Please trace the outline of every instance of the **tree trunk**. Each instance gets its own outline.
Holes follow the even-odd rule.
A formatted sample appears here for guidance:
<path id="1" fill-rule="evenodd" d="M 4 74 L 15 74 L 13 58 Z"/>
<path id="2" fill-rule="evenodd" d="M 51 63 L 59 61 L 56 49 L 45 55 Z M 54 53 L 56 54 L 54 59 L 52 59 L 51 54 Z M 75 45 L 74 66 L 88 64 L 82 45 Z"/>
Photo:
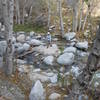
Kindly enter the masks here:
<path id="1" fill-rule="evenodd" d="M 73 8 L 73 31 L 76 32 L 78 27 L 78 3 L 76 3 L 76 4 Z"/>
<path id="2" fill-rule="evenodd" d="M 81 30 L 82 26 L 82 22 L 83 10 L 84 4 L 84 0 L 82 0 L 82 2 L 80 12 L 80 19 L 79 28 L 79 32 Z"/>
<path id="3" fill-rule="evenodd" d="M 17 19 L 16 20 L 17 24 L 21 24 L 20 19 L 20 11 L 19 4 L 19 0 L 16 0 L 16 17 Z"/>
<path id="4" fill-rule="evenodd" d="M 63 23 L 62 10 L 62 4 L 61 0 L 59 0 L 59 11 L 60 23 L 60 29 L 62 37 L 63 39 L 64 35 L 64 27 Z"/>
<path id="5" fill-rule="evenodd" d="M 6 1 L 8 0 L 3 0 L 3 4 L 4 2 L 3 7 L 4 19 L 5 31 L 5 35 L 7 43 L 7 47 L 5 55 L 5 71 L 7 75 L 11 75 L 13 71 L 13 49 L 12 40 L 13 26 L 13 13 L 14 1 L 12 0 Z"/>
<path id="6" fill-rule="evenodd" d="M 50 24 L 51 12 L 50 4 L 50 0 L 48 0 L 48 30 L 50 26 Z"/>

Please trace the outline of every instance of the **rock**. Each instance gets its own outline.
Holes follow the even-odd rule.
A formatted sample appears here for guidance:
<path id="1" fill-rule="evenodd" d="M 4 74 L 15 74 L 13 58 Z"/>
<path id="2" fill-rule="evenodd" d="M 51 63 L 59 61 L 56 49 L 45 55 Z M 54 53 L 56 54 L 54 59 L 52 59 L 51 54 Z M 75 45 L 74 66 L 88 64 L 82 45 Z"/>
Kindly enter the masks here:
<path id="1" fill-rule="evenodd" d="M 25 51 L 23 47 L 22 45 L 22 47 L 18 47 L 16 50 L 18 54 L 20 54 L 24 52 Z"/>
<path id="2" fill-rule="evenodd" d="M 12 39 L 12 43 L 16 43 L 16 39 L 13 35 Z"/>
<path id="3" fill-rule="evenodd" d="M 33 39 L 29 41 L 29 44 L 34 46 L 38 46 L 44 44 L 42 42 L 36 39 Z"/>
<path id="4" fill-rule="evenodd" d="M 77 51 L 77 55 L 81 57 L 89 56 L 89 53 L 87 52 L 82 51 L 78 50 Z"/>
<path id="5" fill-rule="evenodd" d="M 4 56 L 3 55 L 6 51 L 7 46 L 7 42 L 5 41 L 0 41 L 0 56 Z"/>
<path id="6" fill-rule="evenodd" d="M 53 65 L 54 57 L 52 56 L 48 56 L 44 59 L 44 63 L 46 63 L 48 65 Z"/>
<path id="7" fill-rule="evenodd" d="M 45 91 L 42 84 L 39 80 L 37 80 L 34 86 L 31 91 L 29 96 L 29 100 L 45 100 L 45 96 L 44 93 Z"/>
<path id="8" fill-rule="evenodd" d="M 65 53 L 61 55 L 60 55 L 58 59 L 57 60 L 58 63 L 62 65 L 71 65 L 74 61 L 74 54 L 72 53 Z"/>
<path id="9" fill-rule="evenodd" d="M 30 37 L 32 38 L 35 34 L 35 32 L 33 31 L 30 32 Z"/>
<path id="10" fill-rule="evenodd" d="M 95 90 L 99 92 L 100 94 L 100 70 L 99 70 L 95 72 L 92 77 L 90 84 L 90 88 L 93 90 Z"/>
<path id="11" fill-rule="evenodd" d="M 4 67 L 3 66 L 3 57 L 0 57 L 0 68 Z"/>
<path id="12" fill-rule="evenodd" d="M 78 77 L 80 75 L 80 71 L 79 67 L 73 66 L 72 67 L 71 71 L 75 77 Z"/>
<path id="13" fill-rule="evenodd" d="M 27 51 L 30 49 L 30 45 L 26 43 L 24 43 L 23 46 L 24 50 Z"/>
<path id="14" fill-rule="evenodd" d="M 21 35 L 26 33 L 24 31 L 20 31 L 16 33 L 18 34 L 16 35 Z"/>
<path id="15" fill-rule="evenodd" d="M 17 64 L 22 65 L 28 63 L 26 61 L 19 59 L 17 59 Z"/>
<path id="16" fill-rule="evenodd" d="M 47 46 L 44 46 L 42 45 L 38 47 L 35 47 L 34 50 L 35 51 L 47 56 L 52 56 L 50 55 L 58 56 L 60 54 L 60 50 L 58 48 L 56 44 L 53 44 L 51 47 L 47 48 Z"/>
<path id="17" fill-rule="evenodd" d="M 76 34 L 75 32 L 68 32 L 70 33 L 66 33 L 65 36 L 66 40 L 73 40 L 71 39 L 75 38 Z"/>
<path id="18" fill-rule="evenodd" d="M 30 41 L 31 40 L 30 36 L 27 36 L 26 39 L 26 41 Z"/>
<path id="19" fill-rule="evenodd" d="M 57 78 L 58 78 L 56 74 L 51 77 L 50 78 L 51 83 L 54 83 L 52 84 L 57 83 Z"/>
<path id="20" fill-rule="evenodd" d="M 31 65 L 20 65 L 19 64 L 18 69 L 21 73 L 28 73 L 29 72 L 32 67 L 33 69 L 33 66 Z"/>
<path id="21" fill-rule="evenodd" d="M 68 53 L 74 53 L 75 54 L 77 50 L 75 47 L 69 47 L 65 48 L 66 49 L 62 52 L 65 53 L 67 52 Z"/>
<path id="22" fill-rule="evenodd" d="M 53 93 L 49 96 L 49 100 L 57 100 L 61 98 L 61 95 L 57 93 Z"/>
<path id="23" fill-rule="evenodd" d="M 51 79 L 47 76 L 39 73 L 36 73 L 32 72 L 34 73 L 29 73 L 29 76 L 30 80 L 34 81 L 32 82 L 39 80 L 42 82 L 49 82 L 50 80 Z"/>
<path id="24" fill-rule="evenodd" d="M 15 48 L 18 48 L 23 46 L 23 44 L 18 42 L 19 43 L 16 43 L 14 44 Z"/>
<path id="25" fill-rule="evenodd" d="M 80 49 L 87 50 L 88 48 L 88 42 L 86 41 L 82 42 L 80 42 L 76 43 L 76 47 Z"/>
<path id="26" fill-rule="evenodd" d="M 25 35 L 24 34 L 20 34 L 17 38 L 17 41 L 23 43 L 25 42 Z"/>

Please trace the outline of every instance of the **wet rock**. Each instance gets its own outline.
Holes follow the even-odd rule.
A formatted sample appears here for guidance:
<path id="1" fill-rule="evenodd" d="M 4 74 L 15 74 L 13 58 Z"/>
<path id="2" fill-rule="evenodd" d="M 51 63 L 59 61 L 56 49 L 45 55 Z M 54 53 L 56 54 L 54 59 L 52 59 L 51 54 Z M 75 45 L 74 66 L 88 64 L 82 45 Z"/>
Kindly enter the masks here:
<path id="1" fill-rule="evenodd" d="M 86 41 L 82 42 L 78 42 L 76 45 L 76 47 L 83 50 L 87 50 L 88 48 L 88 42 Z"/>
<path id="2" fill-rule="evenodd" d="M 61 98 L 61 95 L 57 93 L 53 93 L 49 96 L 49 100 L 57 100 Z"/>
<path id="3" fill-rule="evenodd" d="M 66 33 L 65 36 L 66 40 L 73 40 L 71 39 L 75 38 L 76 34 L 75 32 L 68 32 L 70 33 Z"/>
<path id="4" fill-rule="evenodd" d="M 64 49 L 63 53 L 67 53 L 65 52 L 70 53 L 74 53 L 75 54 L 77 49 L 74 47 L 68 47 Z"/>
<path id="5" fill-rule="evenodd" d="M 25 35 L 24 34 L 20 34 L 17 38 L 17 41 L 23 43 L 25 42 Z"/>
<path id="6" fill-rule="evenodd" d="M 65 53 L 61 55 L 60 55 L 58 59 L 57 60 L 58 63 L 62 65 L 69 65 L 73 64 L 74 60 L 74 54 L 72 53 Z"/>
<path id="7" fill-rule="evenodd" d="M 53 65 L 54 57 L 52 56 L 48 56 L 44 59 L 44 63 L 46 63 L 48 65 Z"/>
<path id="8" fill-rule="evenodd" d="M 45 100 L 45 94 L 44 96 L 45 92 L 44 94 L 45 91 L 42 84 L 39 80 L 37 80 L 34 86 L 31 91 L 29 96 L 29 100 Z"/>

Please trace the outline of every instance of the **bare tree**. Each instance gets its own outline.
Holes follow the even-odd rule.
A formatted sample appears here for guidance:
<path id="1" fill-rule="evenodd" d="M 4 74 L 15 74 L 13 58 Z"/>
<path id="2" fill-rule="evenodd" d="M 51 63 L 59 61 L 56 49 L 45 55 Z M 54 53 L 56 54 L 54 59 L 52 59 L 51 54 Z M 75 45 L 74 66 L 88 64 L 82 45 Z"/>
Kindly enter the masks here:
<path id="1" fill-rule="evenodd" d="M 14 0 L 3 0 L 3 14 L 5 29 L 5 35 L 7 42 L 7 47 L 5 55 L 5 68 L 6 74 L 10 75 L 11 73 L 12 75 L 13 69 L 13 49 L 12 40 L 13 26 L 13 12 L 14 4 Z"/>
<path id="2" fill-rule="evenodd" d="M 48 30 L 50 26 L 50 21 L 51 13 L 50 2 L 50 0 L 48 0 Z"/>
<path id="3" fill-rule="evenodd" d="M 73 31 L 77 31 L 78 25 L 78 21 L 79 9 L 79 0 L 66 0 L 68 5 L 72 7 L 73 9 Z"/>
<path id="4" fill-rule="evenodd" d="M 63 23 L 62 10 L 62 4 L 61 0 L 58 0 L 59 4 L 59 12 L 60 24 L 60 28 L 62 37 L 64 37 L 64 27 Z"/>
<path id="5" fill-rule="evenodd" d="M 80 20 L 79 27 L 79 31 L 80 31 L 82 27 L 82 23 L 83 13 L 84 1 L 85 0 L 81 0 L 81 4 L 80 15 Z"/>

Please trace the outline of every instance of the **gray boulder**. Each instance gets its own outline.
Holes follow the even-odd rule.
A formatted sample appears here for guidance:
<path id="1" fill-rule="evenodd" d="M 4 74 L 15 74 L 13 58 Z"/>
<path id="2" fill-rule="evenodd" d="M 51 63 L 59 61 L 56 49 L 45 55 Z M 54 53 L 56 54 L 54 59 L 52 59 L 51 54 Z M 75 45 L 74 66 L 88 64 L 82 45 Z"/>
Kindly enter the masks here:
<path id="1" fill-rule="evenodd" d="M 74 61 L 74 54 L 72 53 L 65 53 L 60 56 L 59 57 L 57 60 L 58 63 L 62 65 L 71 65 Z"/>
<path id="2" fill-rule="evenodd" d="M 76 34 L 75 32 L 68 32 L 70 33 L 66 33 L 65 36 L 66 40 L 73 40 L 71 39 L 75 38 Z"/>
<path id="3" fill-rule="evenodd" d="M 71 46 L 72 47 L 68 47 L 64 49 L 63 53 L 67 53 L 65 52 L 70 53 L 76 53 L 77 49 L 76 48 Z"/>
<path id="4" fill-rule="evenodd" d="M 25 35 L 24 34 L 20 34 L 17 38 L 17 41 L 23 43 L 25 42 Z"/>
<path id="5" fill-rule="evenodd" d="M 52 56 L 48 56 L 44 59 L 44 63 L 46 63 L 48 65 L 53 65 L 54 57 Z"/>
<path id="6" fill-rule="evenodd" d="M 37 81 L 36 82 L 33 88 L 32 88 L 31 92 L 29 96 L 29 100 L 45 100 L 45 96 L 44 93 L 45 91 L 41 82 L 39 80 Z"/>
<path id="7" fill-rule="evenodd" d="M 36 39 L 33 39 L 28 42 L 29 44 L 34 46 L 38 46 L 44 43 L 42 43 L 42 42 Z"/>
<path id="8" fill-rule="evenodd" d="M 27 51 L 30 49 L 30 45 L 26 43 L 24 43 L 23 46 L 24 50 Z"/>
<path id="9" fill-rule="evenodd" d="M 87 50 L 88 48 L 88 42 L 86 41 L 82 42 L 80 42 L 76 43 L 76 47 L 80 49 Z"/>

